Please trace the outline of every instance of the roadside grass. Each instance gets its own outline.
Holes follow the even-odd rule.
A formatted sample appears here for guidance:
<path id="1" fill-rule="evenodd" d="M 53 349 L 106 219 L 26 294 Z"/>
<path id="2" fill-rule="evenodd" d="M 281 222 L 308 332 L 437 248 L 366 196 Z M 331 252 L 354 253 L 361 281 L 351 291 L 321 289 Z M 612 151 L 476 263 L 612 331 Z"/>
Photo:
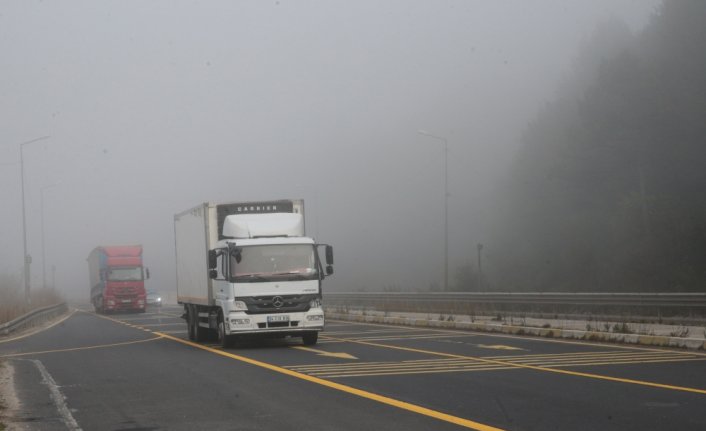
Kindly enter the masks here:
<path id="1" fill-rule="evenodd" d="M 56 304 L 64 300 L 62 296 L 55 289 L 47 288 L 36 288 L 30 291 L 30 304 L 25 303 L 23 287 L 19 277 L 7 274 L 0 274 L 0 324 L 10 321 L 34 309 Z"/>
<path id="2" fill-rule="evenodd" d="M 5 424 L 1 421 L 4 416 L 4 411 L 7 407 L 5 406 L 4 401 L 1 397 L 0 400 L 0 431 L 4 431 L 7 429 Z M 4 361 L 0 359 L 0 371 L 5 366 Z M 2 374 L 1 372 L 0 375 Z"/>

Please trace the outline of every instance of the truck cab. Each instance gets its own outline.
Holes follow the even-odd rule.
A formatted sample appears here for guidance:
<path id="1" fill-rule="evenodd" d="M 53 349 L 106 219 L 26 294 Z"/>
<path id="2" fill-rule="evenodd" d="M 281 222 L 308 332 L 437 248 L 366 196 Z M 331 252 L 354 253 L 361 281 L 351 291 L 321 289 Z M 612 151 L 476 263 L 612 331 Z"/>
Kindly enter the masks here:
<path id="1" fill-rule="evenodd" d="M 132 246 L 104 246 L 96 247 L 89 255 L 88 259 L 91 288 L 90 294 L 92 303 L 97 312 L 132 311 L 144 312 L 146 305 L 146 293 L 144 284 L 149 275 L 149 270 L 143 266 L 142 257 L 142 245 Z"/>

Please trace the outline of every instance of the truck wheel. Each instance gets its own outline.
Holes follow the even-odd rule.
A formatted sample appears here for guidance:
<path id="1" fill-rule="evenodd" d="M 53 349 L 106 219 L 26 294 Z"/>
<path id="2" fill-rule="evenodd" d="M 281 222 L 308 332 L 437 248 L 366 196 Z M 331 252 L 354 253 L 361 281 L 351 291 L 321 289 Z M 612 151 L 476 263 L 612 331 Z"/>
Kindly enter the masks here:
<path id="1" fill-rule="evenodd" d="M 225 329 L 225 323 L 222 312 L 218 312 L 218 318 L 217 322 L 218 326 L 217 331 L 217 338 L 219 345 L 223 348 L 228 348 L 233 346 L 233 335 L 227 335 Z"/>
<path id="2" fill-rule="evenodd" d="M 103 298 L 101 295 L 94 300 L 94 304 L 95 312 L 101 314 L 104 312 L 103 307 Z"/>
<path id="3" fill-rule="evenodd" d="M 194 307 L 187 305 L 186 308 L 186 316 L 188 332 L 188 338 L 193 341 L 196 339 L 195 324 L 195 320 Z"/>
<path id="4" fill-rule="evenodd" d="M 314 345 L 317 343 L 318 337 L 318 332 L 307 332 L 302 336 L 302 340 L 304 345 Z"/>
<path id="5" fill-rule="evenodd" d="M 208 333 L 208 329 L 204 328 L 199 325 L 198 306 L 192 306 L 193 316 L 194 316 L 193 320 L 194 330 L 193 328 L 194 334 L 194 341 L 201 342 L 206 340 Z"/>

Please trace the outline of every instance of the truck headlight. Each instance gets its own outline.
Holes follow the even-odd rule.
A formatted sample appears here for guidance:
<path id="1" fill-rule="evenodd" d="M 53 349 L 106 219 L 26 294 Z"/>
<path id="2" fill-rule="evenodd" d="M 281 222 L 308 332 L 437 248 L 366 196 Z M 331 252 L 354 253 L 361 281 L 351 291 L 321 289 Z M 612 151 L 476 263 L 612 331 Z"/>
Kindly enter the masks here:
<path id="1" fill-rule="evenodd" d="M 234 308 L 232 308 L 236 311 L 247 311 L 247 306 L 244 301 L 236 301 L 238 300 L 234 301 Z"/>
<path id="2" fill-rule="evenodd" d="M 310 315 L 306 316 L 306 319 L 309 321 L 320 321 L 324 320 L 324 316 L 322 315 L 316 314 L 318 315 Z"/>
<path id="3" fill-rule="evenodd" d="M 311 309 L 312 308 L 321 308 L 322 304 L 322 302 L 321 298 L 317 298 L 312 300 L 311 300 L 309 305 Z"/>

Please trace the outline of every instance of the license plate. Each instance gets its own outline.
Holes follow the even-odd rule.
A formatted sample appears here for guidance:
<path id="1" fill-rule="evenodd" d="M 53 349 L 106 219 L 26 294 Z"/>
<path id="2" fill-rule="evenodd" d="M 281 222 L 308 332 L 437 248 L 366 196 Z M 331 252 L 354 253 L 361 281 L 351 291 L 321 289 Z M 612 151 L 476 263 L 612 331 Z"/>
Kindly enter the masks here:
<path id="1" fill-rule="evenodd" d="M 129 299 L 124 299 L 123 298 L 122 303 L 130 303 L 133 301 Z"/>
<path id="2" fill-rule="evenodd" d="M 289 320 L 289 315 L 276 315 L 272 316 L 268 316 L 267 319 L 268 323 L 277 322 L 288 322 Z"/>

